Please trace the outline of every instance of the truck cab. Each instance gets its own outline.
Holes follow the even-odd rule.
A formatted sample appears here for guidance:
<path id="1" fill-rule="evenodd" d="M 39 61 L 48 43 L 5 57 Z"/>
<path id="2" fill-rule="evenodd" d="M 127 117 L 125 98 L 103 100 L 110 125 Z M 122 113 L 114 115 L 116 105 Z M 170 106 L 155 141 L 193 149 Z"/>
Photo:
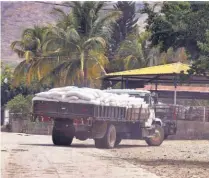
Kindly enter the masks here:
<path id="1" fill-rule="evenodd" d="M 149 104 L 151 116 L 150 121 L 151 124 L 157 124 L 163 127 L 164 129 L 164 136 L 165 140 L 169 135 L 175 135 L 177 130 L 177 126 L 175 118 L 175 113 L 171 114 L 171 117 L 162 117 L 162 115 L 159 115 L 158 112 L 158 108 L 162 108 L 166 104 L 160 103 L 158 101 L 158 96 L 156 93 L 148 91 L 149 90 L 144 90 L 126 89 L 107 89 L 106 92 L 118 94 L 127 94 L 130 96 L 137 98 L 143 98 L 146 103 Z M 166 105 L 167 108 L 168 106 Z M 167 111 L 166 109 L 165 112 Z"/>

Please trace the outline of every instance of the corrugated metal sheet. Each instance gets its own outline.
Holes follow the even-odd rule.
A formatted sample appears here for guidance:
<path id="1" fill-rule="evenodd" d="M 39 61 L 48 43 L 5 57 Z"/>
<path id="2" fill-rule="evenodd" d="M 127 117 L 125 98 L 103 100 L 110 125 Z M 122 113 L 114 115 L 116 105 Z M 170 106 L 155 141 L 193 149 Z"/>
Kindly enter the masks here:
<path id="1" fill-rule="evenodd" d="M 177 86 L 176 91 L 181 92 L 194 92 L 209 93 L 209 87 L 205 87 L 189 86 Z M 157 88 L 158 91 L 174 91 L 175 89 L 175 87 L 173 86 L 158 85 Z M 149 90 L 155 90 L 155 85 L 144 85 L 146 86 L 142 89 Z"/>
<path id="2" fill-rule="evenodd" d="M 156 66 L 143 68 L 131 70 L 118 72 L 106 74 L 104 77 L 113 76 L 121 76 L 138 75 L 146 75 L 167 74 L 171 74 L 175 73 L 178 74 L 182 72 L 182 71 L 186 74 L 187 74 L 187 70 L 190 68 L 189 65 L 179 62 L 177 63 L 168 64 Z"/>

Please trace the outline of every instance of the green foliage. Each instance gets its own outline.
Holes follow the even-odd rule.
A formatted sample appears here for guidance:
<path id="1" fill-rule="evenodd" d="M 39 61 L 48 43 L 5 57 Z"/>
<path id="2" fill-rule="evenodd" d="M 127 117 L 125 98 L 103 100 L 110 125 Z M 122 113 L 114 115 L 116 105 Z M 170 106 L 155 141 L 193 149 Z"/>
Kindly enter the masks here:
<path id="1" fill-rule="evenodd" d="M 58 64 L 44 79 L 49 77 L 54 79 L 51 79 L 56 82 L 55 85 L 62 86 L 67 84 L 76 85 L 88 85 L 91 83 L 93 84 L 95 79 L 101 75 L 100 73 L 105 71 L 104 66 L 107 60 L 105 54 L 105 50 L 107 42 L 110 37 L 112 25 L 116 20 L 120 14 L 119 12 L 111 12 L 103 16 L 99 15 L 101 9 L 105 4 L 102 2 L 69 2 L 74 5 L 71 12 L 66 13 L 60 9 L 54 9 L 53 13 L 59 15 L 62 20 L 58 22 L 56 26 L 51 26 L 51 39 L 47 43 L 47 48 L 52 49 L 50 52 L 51 54 L 59 56 L 60 61 Z M 64 58 L 61 56 L 67 56 Z"/>
<path id="2" fill-rule="evenodd" d="M 14 69 L 14 78 L 13 83 L 14 91 L 10 98 L 15 96 L 20 93 L 24 95 L 32 94 L 43 89 L 68 85 L 76 85 L 80 86 L 87 85 L 93 87 L 98 87 L 101 85 L 95 79 L 108 72 L 126 70 L 174 62 L 184 62 L 188 59 L 194 60 L 191 73 L 207 74 L 209 67 L 209 31 L 209 3 L 187 2 L 173 2 L 145 3 L 141 13 L 148 13 L 146 31 L 140 34 L 137 27 L 137 21 L 135 9 L 135 2 L 128 1 L 124 2 L 118 1 L 114 7 L 115 11 L 101 11 L 105 5 L 106 2 L 87 1 L 83 2 L 76 2 L 64 2 L 71 7 L 70 11 L 65 11 L 59 8 L 54 8 L 52 12 L 57 18 L 55 25 L 51 24 L 46 27 L 36 26 L 24 30 L 20 41 L 15 41 L 11 44 L 11 48 L 21 57 L 25 59 Z M 8 72 L 2 75 L 10 75 L 9 69 L 5 69 Z M 155 11 L 160 6 L 161 10 Z M 8 91 L 7 87 L 3 90 Z"/>
<path id="3" fill-rule="evenodd" d="M 206 33 L 206 38 L 204 43 L 202 42 L 198 42 L 198 46 L 200 50 L 200 57 L 193 63 L 190 71 L 189 72 L 190 74 L 194 74 L 195 73 L 207 76 L 209 75 L 209 30 L 207 30 Z"/>
<path id="4" fill-rule="evenodd" d="M 5 65 L 2 61 L 1 64 L 1 106 L 5 106 L 3 105 L 6 104 L 7 101 L 11 98 L 10 93 L 12 87 L 11 86 L 11 82 L 13 78 L 13 71 L 11 67 L 7 65 Z"/>
<path id="5" fill-rule="evenodd" d="M 109 42 L 109 47 L 108 52 L 109 60 L 112 60 L 116 54 L 118 49 L 119 49 L 120 45 L 121 42 L 126 39 L 127 36 L 134 32 L 135 34 L 136 32 L 137 26 L 136 24 L 138 20 L 138 18 L 136 18 L 135 6 L 135 2 L 127 1 L 118 1 L 114 7 L 115 10 L 119 11 L 123 12 L 122 13 L 121 17 L 117 20 L 115 25 L 114 26 L 112 36 L 110 41 Z"/>
<path id="6" fill-rule="evenodd" d="M 40 84 L 38 80 L 34 78 L 33 80 L 32 78 L 30 85 L 27 85 L 23 77 L 21 82 L 20 82 L 18 86 L 13 86 L 13 81 L 16 79 L 13 74 L 13 70 L 10 66 L 6 65 L 2 62 L 1 63 L 1 102 L 1 103 L 2 108 L 6 103 L 17 95 L 21 94 L 25 96 L 32 94 L 34 94 L 44 90 L 47 88 L 51 88 L 52 86 L 44 84 Z M 48 83 L 50 83 L 49 81 Z"/>
<path id="7" fill-rule="evenodd" d="M 33 96 L 31 95 L 30 95 L 26 97 L 24 97 L 24 96 L 20 94 L 16 96 L 11 100 L 7 103 L 7 107 L 10 111 L 12 113 L 20 113 L 24 116 L 28 115 L 31 111 L 32 101 Z"/>
<path id="8" fill-rule="evenodd" d="M 198 42 L 205 42 L 205 32 L 209 27 L 209 3 L 207 2 L 202 3 L 194 2 L 164 2 L 161 9 L 160 13 L 155 13 L 151 8 L 147 8 L 148 4 L 144 10 L 144 11 L 149 13 L 148 24 L 147 28 L 152 32 L 151 41 L 153 46 L 160 44 L 162 51 L 167 51 L 171 46 L 175 50 L 180 47 L 184 47 L 190 54 L 193 59 L 197 59 L 199 55 L 200 50 L 198 47 Z"/>
<path id="9" fill-rule="evenodd" d="M 14 73 L 14 79 L 13 84 L 14 86 L 18 86 L 21 82 L 26 82 L 24 83 L 30 84 L 31 82 L 34 78 L 38 78 L 39 80 L 45 75 L 49 73 L 54 66 L 55 61 L 53 60 L 48 60 L 51 58 L 45 57 L 49 54 L 46 54 L 45 48 L 45 44 L 48 39 L 50 32 L 49 34 L 49 29 L 48 27 L 44 27 L 34 26 L 33 28 L 29 28 L 24 30 L 20 41 L 16 41 L 12 42 L 11 47 L 13 51 L 17 53 L 20 58 L 24 58 L 25 60 L 23 61 L 15 68 Z"/>
<path id="10" fill-rule="evenodd" d="M 13 76 L 13 70 L 9 65 L 5 64 L 1 61 L 1 86 L 5 83 L 6 79 L 8 83 L 9 82 L 12 80 Z"/>
<path id="11" fill-rule="evenodd" d="M 23 33 L 22 40 L 17 42 L 13 42 L 11 46 L 14 51 L 21 52 L 20 57 L 24 57 L 25 61 L 21 62 L 14 72 L 16 77 L 15 84 L 16 86 L 20 84 L 23 78 L 26 77 L 24 81 L 27 85 L 30 85 L 32 80 L 37 78 L 40 83 L 47 83 L 48 81 L 52 81 L 54 85 L 59 86 L 70 84 L 81 84 L 88 85 L 88 83 L 92 83 L 96 78 L 100 76 L 101 71 L 105 72 L 103 64 L 107 62 L 105 53 L 107 42 L 111 36 L 112 26 L 119 17 L 121 12 L 110 12 L 101 16 L 100 12 L 105 2 L 93 2 L 89 1 L 87 2 L 66 2 L 65 5 L 74 5 L 70 12 L 65 13 L 62 9 L 54 8 L 52 13 L 56 15 L 58 18 L 56 25 L 51 25 L 47 28 L 43 27 L 35 27 L 32 29 L 26 29 Z"/>

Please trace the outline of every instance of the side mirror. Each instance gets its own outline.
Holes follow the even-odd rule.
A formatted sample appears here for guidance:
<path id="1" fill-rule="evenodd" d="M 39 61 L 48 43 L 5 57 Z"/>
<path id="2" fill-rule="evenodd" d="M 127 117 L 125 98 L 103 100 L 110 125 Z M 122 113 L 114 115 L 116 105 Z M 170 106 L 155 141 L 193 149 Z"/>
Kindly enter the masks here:
<path id="1" fill-rule="evenodd" d="M 158 97 L 158 94 L 156 92 L 152 92 L 151 95 L 153 98 L 156 97 Z"/>
<path id="2" fill-rule="evenodd" d="M 144 99 L 146 103 L 150 103 L 150 95 L 149 94 L 145 94 L 145 95 Z"/>

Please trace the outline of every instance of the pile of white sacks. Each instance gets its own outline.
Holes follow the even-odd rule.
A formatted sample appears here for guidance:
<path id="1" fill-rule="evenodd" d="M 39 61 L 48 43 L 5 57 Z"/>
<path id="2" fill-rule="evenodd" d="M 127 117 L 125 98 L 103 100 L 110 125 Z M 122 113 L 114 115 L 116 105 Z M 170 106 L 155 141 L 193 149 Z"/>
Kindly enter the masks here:
<path id="1" fill-rule="evenodd" d="M 38 93 L 33 99 L 34 100 L 41 100 L 56 101 L 74 103 L 83 103 L 99 105 L 108 106 L 115 106 L 131 108 L 133 107 L 136 108 L 142 107 L 143 108 L 147 108 L 148 106 L 144 101 L 142 98 L 138 98 L 132 97 L 126 94 L 115 94 L 103 91 L 103 90 L 88 88 L 81 88 L 70 86 L 67 87 L 55 88 L 45 92 Z"/>

